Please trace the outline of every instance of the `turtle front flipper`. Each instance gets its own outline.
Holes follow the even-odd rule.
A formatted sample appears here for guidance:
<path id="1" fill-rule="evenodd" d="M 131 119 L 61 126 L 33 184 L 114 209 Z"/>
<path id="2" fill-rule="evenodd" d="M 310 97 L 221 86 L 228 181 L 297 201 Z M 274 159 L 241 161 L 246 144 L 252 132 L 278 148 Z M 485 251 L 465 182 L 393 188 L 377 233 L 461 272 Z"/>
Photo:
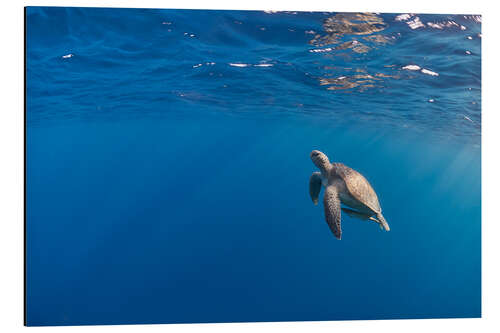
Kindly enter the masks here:
<path id="1" fill-rule="evenodd" d="M 324 208 L 326 221 L 336 238 L 340 240 L 342 232 L 341 229 L 341 211 L 340 200 L 339 200 L 337 187 L 333 184 L 326 187 L 324 195 Z"/>
<path id="2" fill-rule="evenodd" d="M 315 205 L 317 205 L 322 183 L 321 177 L 321 173 L 319 172 L 313 172 L 311 176 L 310 175 L 309 186 L 309 192 L 312 200 Z"/>

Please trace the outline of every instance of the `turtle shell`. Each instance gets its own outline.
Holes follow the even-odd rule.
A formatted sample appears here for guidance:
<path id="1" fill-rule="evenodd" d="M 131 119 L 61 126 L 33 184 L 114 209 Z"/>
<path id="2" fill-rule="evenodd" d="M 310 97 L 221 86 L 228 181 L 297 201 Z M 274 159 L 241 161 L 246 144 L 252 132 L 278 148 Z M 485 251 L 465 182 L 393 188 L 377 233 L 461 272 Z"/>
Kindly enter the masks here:
<path id="1" fill-rule="evenodd" d="M 377 196 L 374 190 L 366 178 L 356 171 L 345 165 L 341 163 L 332 163 L 332 171 L 339 177 L 344 180 L 345 185 L 351 196 L 375 212 L 381 212 L 380 204 Z"/>

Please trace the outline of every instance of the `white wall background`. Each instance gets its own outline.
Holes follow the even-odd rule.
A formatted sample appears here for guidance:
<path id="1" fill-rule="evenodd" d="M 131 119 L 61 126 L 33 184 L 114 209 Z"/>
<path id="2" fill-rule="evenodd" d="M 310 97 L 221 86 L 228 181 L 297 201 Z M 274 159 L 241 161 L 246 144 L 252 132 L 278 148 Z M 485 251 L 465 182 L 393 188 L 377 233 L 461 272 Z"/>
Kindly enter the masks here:
<path id="1" fill-rule="evenodd" d="M 156 332 L 236 332 L 271 331 L 302 332 L 306 330 L 313 332 L 356 332 L 360 331 L 381 332 L 485 332 L 500 331 L 500 248 L 500 192 L 499 171 L 500 139 L 499 104 L 496 98 L 500 96 L 499 47 L 499 11 L 494 1 L 480 0 L 464 2 L 445 0 L 422 0 L 411 2 L 388 0 L 361 0 L 349 1 L 305 0 L 298 2 L 283 0 L 255 0 L 249 1 L 211 0 L 206 2 L 191 0 L 119 0 L 47 1 L 4 1 L 0 10 L 1 19 L 0 40 L 1 71 L 0 110 L 0 293 L 0 332 L 16 332 L 20 330 L 34 330 L 42 332 L 80 332 L 90 330 L 97 332 L 133 332 L 137 331 Z M 23 328 L 23 114 L 23 48 L 23 7 L 27 5 L 84 6 L 165 8 L 301 10 L 395 12 L 473 14 L 483 14 L 482 38 L 483 76 L 483 115 L 482 172 L 483 199 L 483 319 L 411 320 L 278 323 L 175 325 L 155 325 Z"/>

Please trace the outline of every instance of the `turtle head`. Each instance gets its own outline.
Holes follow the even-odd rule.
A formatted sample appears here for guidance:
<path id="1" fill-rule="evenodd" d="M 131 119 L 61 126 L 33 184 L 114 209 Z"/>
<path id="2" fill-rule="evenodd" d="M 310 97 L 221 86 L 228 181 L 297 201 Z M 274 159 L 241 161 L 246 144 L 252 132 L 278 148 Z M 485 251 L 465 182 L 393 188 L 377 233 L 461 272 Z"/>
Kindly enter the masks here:
<path id="1" fill-rule="evenodd" d="M 325 154 L 320 151 L 316 150 L 313 150 L 310 155 L 310 157 L 313 163 L 321 170 L 328 170 L 329 165 L 330 167 L 330 162 L 328 158 Z"/>

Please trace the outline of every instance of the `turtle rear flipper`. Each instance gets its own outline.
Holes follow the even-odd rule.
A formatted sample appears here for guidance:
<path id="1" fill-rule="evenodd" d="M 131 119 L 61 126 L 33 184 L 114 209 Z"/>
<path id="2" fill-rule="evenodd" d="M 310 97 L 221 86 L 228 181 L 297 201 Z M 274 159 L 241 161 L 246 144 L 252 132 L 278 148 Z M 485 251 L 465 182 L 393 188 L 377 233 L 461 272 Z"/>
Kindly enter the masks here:
<path id="1" fill-rule="evenodd" d="M 384 230 L 389 231 L 390 229 L 387 223 L 381 214 L 377 214 L 377 219 L 370 215 L 361 213 L 357 211 L 348 208 L 342 207 L 341 209 L 348 215 L 351 217 L 360 219 L 365 221 L 368 220 L 375 222 L 380 225 L 379 226 L 381 230 Z M 381 218 L 378 217 L 381 216 Z"/>
<path id="2" fill-rule="evenodd" d="M 390 231 L 390 228 L 387 222 L 381 213 L 377 213 L 376 217 L 379 222 L 381 227 L 387 231 Z"/>
<path id="3" fill-rule="evenodd" d="M 371 215 L 364 214 L 354 210 L 348 208 L 342 207 L 342 211 L 346 213 L 348 216 L 362 220 L 376 220 L 372 218 Z M 377 220 L 376 222 L 378 222 Z"/>

